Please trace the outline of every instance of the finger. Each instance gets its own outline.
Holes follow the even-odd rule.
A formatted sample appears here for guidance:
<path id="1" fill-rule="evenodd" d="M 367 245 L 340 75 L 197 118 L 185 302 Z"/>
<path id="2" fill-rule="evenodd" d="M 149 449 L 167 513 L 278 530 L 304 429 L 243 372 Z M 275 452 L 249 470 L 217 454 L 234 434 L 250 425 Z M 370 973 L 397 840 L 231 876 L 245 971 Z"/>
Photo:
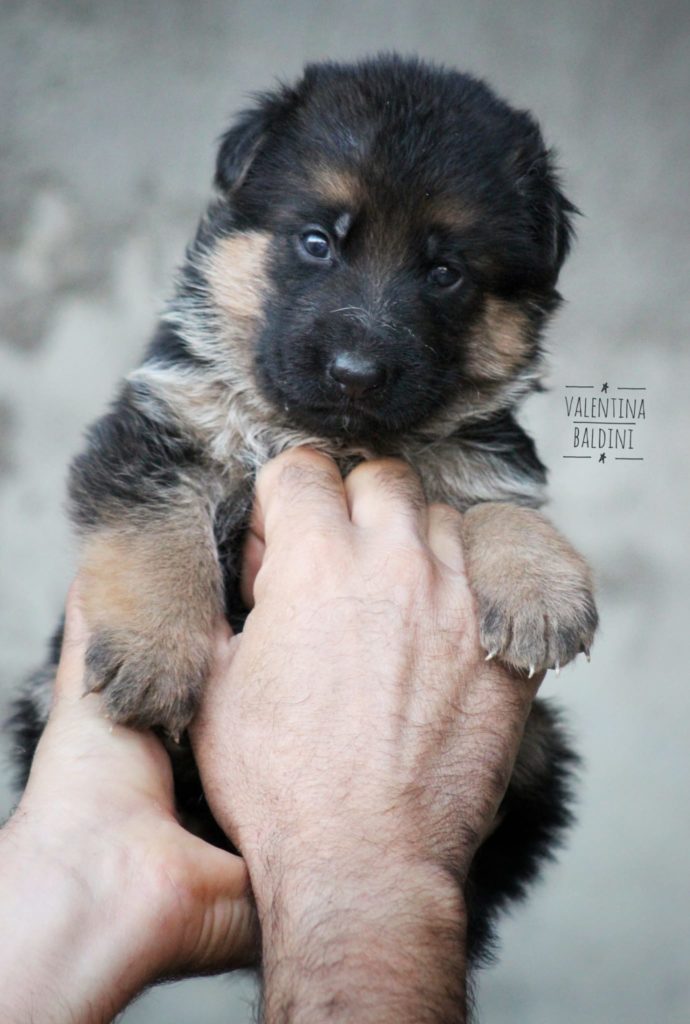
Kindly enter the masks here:
<path id="1" fill-rule="evenodd" d="M 474 692 L 482 708 L 481 715 L 487 722 L 491 720 L 493 728 L 498 735 L 503 729 L 508 736 L 517 727 L 520 736 L 534 699 L 546 674 L 543 670 L 530 678 L 527 672 L 516 669 L 502 663 L 499 656 L 487 662 L 481 658 L 474 680 Z"/>
<path id="2" fill-rule="evenodd" d="M 214 635 L 214 644 L 219 650 L 228 646 L 234 635 L 231 627 L 224 614 L 219 614 L 216 620 Z"/>
<path id="3" fill-rule="evenodd" d="M 220 898 L 209 913 L 208 917 L 210 922 L 207 932 L 211 938 L 208 945 L 209 952 L 201 963 L 196 965 L 197 969 L 203 972 L 224 972 L 230 969 L 250 968 L 258 966 L 261 950 L 261 938 L 258 918 L 253 899 L 248 895 L 239 899 Z"/>
<path id="4" fill-rule="evenodd" d="M 203 925 L 196 932 L 198 946 L 187 953 L 195 969 L 203 972 L 251 965 L 256 960 L 259 947 L 258 921 L 250 892 L 249 876 L 244 860 L 240 857 L 215 847 L 189 834 L 186 843 L 190 860 L 194 867 L 194 884 L 197 890 Z"/>
<path id="5" fill-rule="evenodd" d="M 462 518 L 460 513 L 446 505 L 434 504 L 428 508 L 428 517 L 427 538 L 429 546 L 436 557 L 448 567 L 459 573 L 464 573 L 465 567 L 461 536 L 462 532 Z"/>
<path id="6" fill-rule="evenodd" d="M 291 546 L 301 537 L 326 528 L 350 525 L 343 482 L 337 464 L 327 456 L 312 449 L 301 447 L 284 452 L 263 467 L 257 478 L 255 503 L 251 527 L 256 536 L 268 545 L 281 539 Z"/>
<path id="7" fill-rule="evenodd" d="M 245 540 L 242 557 L 242 567 L 240 585 L 241 597 L 246 607 L 252 608 L 254 604 L 254 584 L 259 570 L 263 561 L 265 550 L 265 543 L 254 531 L 250 529 Z"/>
<path id="8" fill-rule="evenodd" d="M 222 617 L 217 621 L 214 637 L 210 671 L 208 676 L 206 689 L 212 688 L 225 678 L 236 652 L 240 637 L 235 637 L 226 619 Z"/>
<path id="9" fill-rule="evenodd" d="M 401 525 L 408 529 L 412 527 L 418 534 L 425 535 L 427 520 L 427 502 L 420 479 L 407 463 L 396 459 L 378 459 L 360 463 L 345 479 L 345 488 L 351 520 L 355 525 L 366 528 Z"/>
<path id="10" fill-rule="evenodd" d="M 222 619 L 218 622 L 214 638 L 211 667 L 202 695 L 201 703 L 196 715 L 190 724 L 188 731 L 196 757 L 198 753 L 197 761 L 208 752 L 204 748 L 205 739 L 209 730 L 209 723 L 213 716 L 213 707 L 221 697 L 231 665 L 241 642 L 241 634 L 235 637 L 226 620 Z"/>
<path id="11" fill-rule="evenodd" d="M 84 692 L 85 658 L 88 641 L 88 629 L 81 602 L 80 585 L 78 577 L 71 585 L 67 595 L 64 628 L 59 665 L 56 677 L 55 694 L 57 698 L 81 698 Z"/>
<path id="12" fill-rule="evenodd" d="M 246 864 L 242 857 L 213 845 L 193 834 L 176 827 L 176 840 L 184 845 L 185 858 L 194 868 L 194 872 L 189 877 L 190 884 L 193 885 L 197 898 L 204 903 L 208 904 L 221 897 L 237 899 L 247 894 L 250 890 L 250 883 Z"/>
<path id="13" fill-rule="evenodd" d="M 546 675 L 546 671 L 541 671 L 543 672 L 536 673 L 530 678 L 528 673 L 526 680 L 523 673 L 521 677 L 521 684 L 525 687 L 530 703 L 535 698 L 542 683 Z"/>

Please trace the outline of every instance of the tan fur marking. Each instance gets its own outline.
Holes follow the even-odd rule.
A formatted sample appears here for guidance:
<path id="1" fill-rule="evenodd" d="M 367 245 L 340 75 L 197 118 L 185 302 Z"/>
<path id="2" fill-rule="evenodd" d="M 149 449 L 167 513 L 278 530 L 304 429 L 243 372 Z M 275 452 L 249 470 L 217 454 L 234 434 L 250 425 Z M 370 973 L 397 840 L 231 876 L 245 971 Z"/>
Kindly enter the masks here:
<path id="1" fill-rule="evenodd" d="M 137 534 L 132 534 L 128 545 L 126 537 L 110 532 L 100 533 L 88 540 L 83 550 L 81 567 L 82 597 L 85 614 L 91 630 L 106 627 L 117 628 L 135 621 L 142 602 L 140 596 L 148 590 L 146 575 L 150 570 L 151 551 L 142 552 L 142 538 Z"/>
<path id="2" fill-rule="evenodd" d="M 478 605 L 481 641 L 486 650 L 515 668 L 538 670 L 565 664 L 591 644 L 596 623 L 591 574 L 585 561 L 559 533 L 548 520 L 537 511 L 508 504 L 490 502 L 472 507 L 463 515 L 463 537 L 467 574 Z"/>
<path id="3" fill-rule="evenodd" d="M 103 692 L 104 712 L 114 720 L 142 727 L 160 726 L 178 738 L 193 717 L 210 665 L 213 631 L 216 619 L 222 614 L 222 587 L 210 516 L 203 517 L 201 505 L 194 510 L 189 506 L 167 515 L 165 522 L 101 531 L 87 539 L 83 551 L 81 573 L 84 608 L 91 633 L 87 657 L 86 688 Z"/>
<path id="4" fill-rule="evenodd" d="M 312 184 L 319 197 L 324 201 L 338 206 L 351 207 L 357 204 L 361 196 L 361 184 L 356 175 L 352 172 L 328 166 L 319 166 L 312 172 Z"/>
<path id="5" fill-rule="evenodd" d="M 510 302 L 491 296 L 487 300 L 483 314 L 469 341 L 467 371 L 473 378 L 490 381 L 501 381 L 512 376 L 525 361 L 531 350 L 529 338 L 529 320 L 526 314 Z"/>
<path id="6" fill-rule="evenodd" d="M 218 309 L 233 319 L 256 320 L 261 316 L 267 285 L 265 267 L 266 254 L 271 241 L 271 235 L 265 232 L 249 231 L 220 239 L 208 257 L 205 270 L 212 297 Z"/>
<path id="7" fill-rule="evenodd" d="M 591 580 L 586 562 L 544 516 L 539 512 L 509 504 L 487 502 L 473 507 L 464 515 L 464 541 L 467 547 L 468 572 L 479 577 L 482 587 L 493 589 L 507 600 L 517 599 L 528 590 L 533 591 L 537 597 L 556 587 L 566 598 L 585 582 L 591 589 Z"/>
<path id="8" fill-rule="evenodd" d="M 466 230 L 476 225 L 480 217 L 480 213 L 477 208 L 466 205 L 459 205 L 458 201 L 450 197 L 441 197 L 432 199 L 425 211 L 430 222 L 453 231 L 459 231 Z"/>
<path id="9" fill-rule="evenodd" d="M 199 549 L 199 538 L 196 531 L 190 531 L 186 519 L 181 516 L 176 524 L 172 512 L 160 529 L 143 528 L 102 530 L 87 539 L 82 552 L 81 573 L 84 610 L 91 629 L 124 630 L 147 636 L 171 635 L 184 626 L 183 619 L 194 624 L 193 629 L 211 627 L 215 601 L 218 597 L 217 569 L 214 554 Z"/>

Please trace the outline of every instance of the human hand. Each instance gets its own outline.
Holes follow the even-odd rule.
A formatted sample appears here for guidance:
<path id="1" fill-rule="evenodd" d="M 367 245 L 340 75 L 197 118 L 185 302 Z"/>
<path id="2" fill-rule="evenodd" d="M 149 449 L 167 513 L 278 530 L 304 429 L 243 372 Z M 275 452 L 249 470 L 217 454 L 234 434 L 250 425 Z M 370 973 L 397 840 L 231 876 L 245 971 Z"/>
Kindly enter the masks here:
<path id="1" fill-rule="evenodd" d="M 75 586 L 68 598 L 65 636 L 51 716 L 36 753 L 26 791 L 14 816 L 0 833 L 0 907 L 5 935 L 12 921 L 12 949 L 0 947 L 0 1017 L 10 1020 L 30 1019 L 90 1021 L 110 1020 L 142 987 L 164 977 L 213 972 L 247 964 L 254 956 L 256 937 L 254 913 L 247 892 L 247 872 L 242 859 L 211 846 L 184 830 L 175 818 L 170 762 L 162 745 L 154 735 L 112 725 L 103 715 L 98 694 L 83 695 L 84 657 L 88 637 Z"/>
<path id="2" fill-rule="evenodd" d="M 459 984 L 439 975 L 453 961 L 456 979 L 462 975 L 463 883 L 478 844 L 491 828 L 509 778 L 538 679 L 513 678 L 502 666 L 485 662 L 462 557 L 462 517 L 448 508 L 426 505 L 419 482 L 408 466 L 391 460 L 363 463 L 342 482 L 335 463 L 318 453 L 296 449 L 275 459 L 259 475 L 250 559 L 255 604 L 241 636 L 220 642 L 216 668 L 191 735 L 206 794 L 215 816 L 247 859 L 263 930 L 268 1020 L 277 1019 L 280 1000 L 314 1008 L 304 1020 L 319 1019 L 314 969 L 351 960 L 347 992 L 393 982 L 387 1007 L 398 1001 L 395 1020 L 408 1020 L 400 1011 L 401 992 L 411 985 L 432 1004 Z M 372 1020 L 387 1020 L 385 1007 L 371 1002 Z M 418 1007 L 407 1003 L 410 1020 L 422 1020 Z M 377 971 L 374 963 L 383 956 L 387 970 Z M 359 1005 L 354 1018 L 368 1019 Z"/>

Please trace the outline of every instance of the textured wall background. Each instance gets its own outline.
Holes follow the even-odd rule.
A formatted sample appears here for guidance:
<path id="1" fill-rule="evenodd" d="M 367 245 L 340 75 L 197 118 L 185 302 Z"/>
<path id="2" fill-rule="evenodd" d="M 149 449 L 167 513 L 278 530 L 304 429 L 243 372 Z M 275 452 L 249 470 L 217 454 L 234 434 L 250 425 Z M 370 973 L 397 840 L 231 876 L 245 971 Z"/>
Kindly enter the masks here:
<path id="1" fill-rule="evenodd" d="M 419 53 L 485 75 L 508 99 L 533 109 L 560 153 L 569 192 L 583 211 L 579 244 L 561 279 L 568 302 L 552 333 L 551 392 L 530 400 L 524 414 L 552 471 L 552 516 L 590 558 L 598 573 L 603 624 L 591 666 L 579 663 L 545 686 L 565 705 L 587 761 L 578 830 L 532 900 L 504 926 L 501 964 L 481 978 L 479 1017 L 487 1022 L 681 1024 L 690 1014 L 688 899 L 688 669 L 683 653 L 690 604 L 688 527 L 689 333 L 686 281 L 690 10 L 684 2 L 529 0 L 521 3 L 391 0 L 331 4 L 309 0 L 280 4 L 174 0 L 5 2 L 1 10 L 2 129 L 0 279 L 0 521 L 2 544 L 0 693 L 4 702 L 16 680 L 39 659 L 63 599 L 74 557 L 61 508 L 65 468 L 87 422 L 102 412 L 118 377 L 136 362 L 209 189 L 214 140 L 247 92 L 296 73 L 306 59 L 359 56 L 383 48 Z M 639 463 L 566 461 L 570 434 L 562 402 L 566 383 L 646 386 L 647 420 L 638 430 Z M 252 1020 L 250 983 L 230 978 L 174 985 L 147 995 L 126 1013 L 126 1022 L 237 1023 Z M 11 808 L 9 786 L 3 788 L 1 812 Z"/>

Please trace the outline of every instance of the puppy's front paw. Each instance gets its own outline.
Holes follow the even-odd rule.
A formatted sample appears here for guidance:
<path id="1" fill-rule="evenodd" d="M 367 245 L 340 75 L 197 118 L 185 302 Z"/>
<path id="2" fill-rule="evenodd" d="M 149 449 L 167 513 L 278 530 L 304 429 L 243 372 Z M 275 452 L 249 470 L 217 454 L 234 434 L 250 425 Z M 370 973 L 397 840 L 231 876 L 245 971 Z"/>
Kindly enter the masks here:
<path id="1" fill-rule="evenodd" d="M 162 639 L 104 631 L 94 635 L 86 656 L 86 684 L 88 691 L 102 691 L 106 714 L 115 722 L 141 728 L 160 727 L 178 741 L 197 709 L 204 680 L 208 673 L 209 655 L 206 647 L 199 651 L 199 639 L 190 637 L 188 648 L 182 643 L 182 630 L 171 644 Z"/>
<path id="2" fill-rule="evenodd" d="M 489 658 L 496 657 L 514 669 L 525 670 L 531 675 L 538 671 L 563 666 L 582 652 L 589 654 L 598 620 L 590 573 L 586 562 L 538 512 L 509 505 L 488 504 L 471 509 L 467 514 L 466 546 L 469 577 L 478 607 L 481 642 Z"/>
<path id="3" fill-rule="evenodd" d="M 496 657 L 513 668 L 527 670 L 530 677 L 536 672 L 550 668 L 559 669 L 581 653 L 589 654 L 597 622 L 597 612 L 591 592 L 584 586 L 578 587 L 566 596 L 560 590 L 558 579 L 545 577 L 537 591 L 518 585 L 511 586 L 508 593 L 490 593 L 487 587 L 479 587 L 478 600 L 480 624 L 480 638 L 489 658 Z"/>

